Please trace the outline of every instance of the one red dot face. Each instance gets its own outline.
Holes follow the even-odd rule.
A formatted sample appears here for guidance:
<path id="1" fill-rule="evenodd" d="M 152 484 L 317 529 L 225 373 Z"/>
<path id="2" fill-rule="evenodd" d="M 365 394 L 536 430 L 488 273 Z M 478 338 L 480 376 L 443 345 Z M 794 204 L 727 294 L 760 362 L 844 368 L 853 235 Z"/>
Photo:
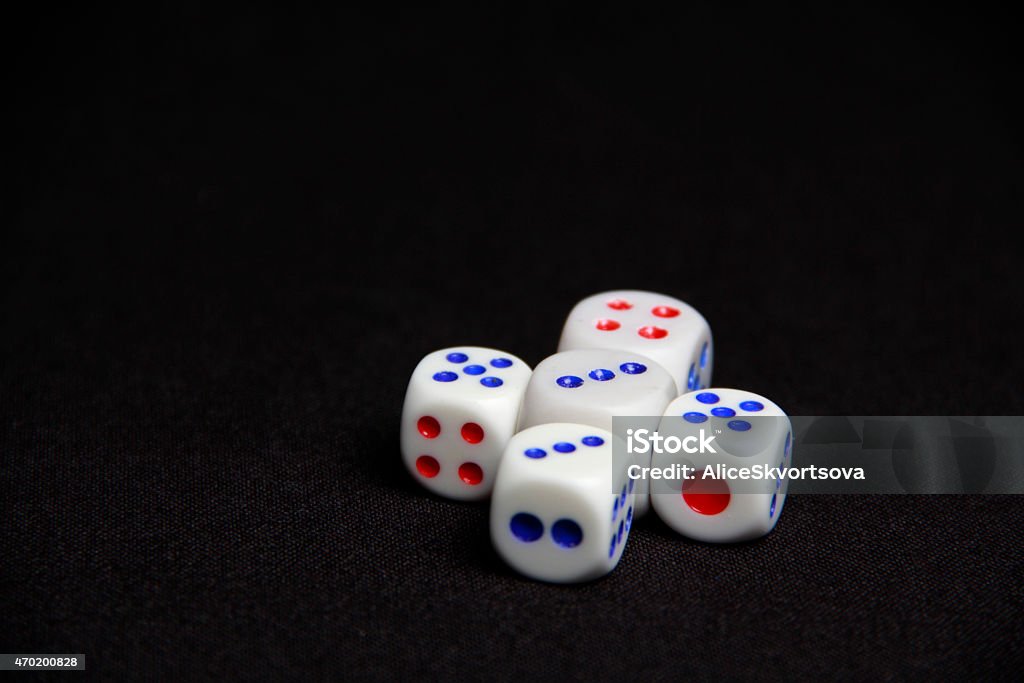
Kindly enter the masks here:
<path id="1" fill-rule="evenodd" d="M 416 459 L 416 469 L 424 478 L 432 478 L 436 476 L 440 470 L 440 466 L 437 460 L 431 456 L 427 455 L 423 455 Z"/>
<path id="2" fill-rule="evenodd" d="M 613 331 L 619 329 L 620 323 L 614 320 L 610 319 L 599 319 L 595 324 L 596 328 L 601 331 Z"/>
<path id="3" fill-rule="evenodd" d="M 439 423 L 436 418 L 429 416 L 422 416 L 417 423 L 417 428 L 421 435 L 429 440 L 435 438 L 440 434 L 441 428 Z"/>
<path id="4" fill-rule="evenodd" d="M 652 309 L 652 314 L 661 318 L 673 318 L 678 316 L 680 312 L 677 308 L 661 305 L 663 306 L 657 306 Z"/>
<path id="5" fill-rule="evenodd" d="M 616 298 L 611 300 L 606 303 L 608 307 L 614 310 L 627 310 L 632 308 L 634 306 L 626 300 L 620 298 Z"/>
<path id="6" fill-rule="evenodd" d="M 467 442 L 471 444 L 477 444 L 484 440 L 484 430 L 480 425 L 471 422 L 463 425 L 461 429 L 461 437 Z"/>
<path id="7" fill-rule="evenodd" d="M 699 514 L 708 515 L 716 515 L 724 511 L 728 506 L 731 498 L 727 482 L 713 478 L 702 478 L 698 479 L 687 480 L 682 487 L 682 497 L 687 506 Z"/>
<path id="8" fill-rule="evenodd" d="M 472 462 L 462 463 L 458 469 L 459 478 L 468 485 L 477 485 L 483 480 L 483 472 L 480 466 Z"/>
<path id="9" fill-rule="evenodd" d="M 668 335 L 668 331 L 662 328 L 655 326 L 645 326 L 638 329 L 638 334 L 642 337 L 649 339 L 662 339 Z"/>

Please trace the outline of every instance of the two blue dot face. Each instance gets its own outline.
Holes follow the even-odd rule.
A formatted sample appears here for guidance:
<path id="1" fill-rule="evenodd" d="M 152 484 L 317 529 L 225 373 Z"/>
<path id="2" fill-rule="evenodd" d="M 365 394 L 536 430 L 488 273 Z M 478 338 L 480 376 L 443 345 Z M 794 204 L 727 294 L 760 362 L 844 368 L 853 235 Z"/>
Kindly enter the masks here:
<path id="1" fill-rule="evenodd" d="M 453 371 L 439 371 L 432 376 L 434 381 L 445 383 L 456 381 L 459 377 L 458 373 Z M 469 376 L 479 376 L 487 372 L 487 368 L 478 364 L 471 364 L 462 367 L 462 372 Z M 469 356 L 462 352 L 452 352 L 445 355 L 448 362 L 461 365 L 469 360 Z M 498 357 L 490 360 L 489 365 L 494 368 L 501 369 L 511 367 L 514 363 L 510 358 Z M 493 376 L 486 376 L 479 380 L 481 385 L 488 388 L 496 388 L 503 385 L 503 380 Z"/>
<path id="2" fill-rule="evenodd" d="M 558 453 L 565 454 L 574 453 L 577 449 L 573 443 L 563 441 L 553 444 L 552 450 Z M 581 442 L 583 446 L 592 448 L 601 446 L 605 443 L 604 439 L 595 435 L 582 437 Z M 524 450 L 524 455 L 529 458 L 534 459 L 538 459 L 545 458 L 549 453 L 542 448 L 533 447 Z"/>
<path id="3" fill-rule="evenodd" d="M 509 528 L 514 538 L 526 543 L 531 543 L 540 539 L 544 533 L 544 525 L 538 517 L 529 513 L 519 512 L 511 518 Z M 553 543 L 568 550 L 577 547 L 583 541 L 583 530 L 574 520 L 564 518 L 556 521 L 551 528 L 551 536 Z"/>
<path id="4" fill-rule="evenodd" d="M 557 385 L 563 388 L 577 388 L 583 385 L 585 380 L 581 377 L 574 375 L 565 375 L 557 378 L 555 381 Z M 616 373 L 610 369 L 602 368 L 597 368 L 588 372 L 587 376 L 594 381 L 605 382 L 616 378 Z M 647 372 L 647 366 L 636 362 L 627 362 L 620 365 L 619 369 L 622 373 L 630 375 L 638 375 Z"/>

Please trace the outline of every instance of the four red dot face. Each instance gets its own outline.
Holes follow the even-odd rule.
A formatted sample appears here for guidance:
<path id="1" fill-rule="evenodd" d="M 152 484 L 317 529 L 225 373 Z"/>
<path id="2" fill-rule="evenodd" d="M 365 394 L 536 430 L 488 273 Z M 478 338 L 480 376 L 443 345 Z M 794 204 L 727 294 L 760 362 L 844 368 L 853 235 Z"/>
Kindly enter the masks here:
<path id="1" fill-rule="evenodd" d="M 482 469 L 478 464 L 471 462 L 464 462 L 457 470 L 458 476 L 464 483 L 475 486 L 481 483 L 484 475 Z M 441 465 L 435 457 L 428 455 L 422 455 L 417 458 L 415 465 L 417 472 L 426 479 L 434 478 L 440 473 Z M 441 434 L 441 426 L 438 420 L 431 416 L 422 416 L 417 421 L 417 429 L 422 436 L 427 439 L 435 439 Z M 468 422 L 462 425 L 460 432 L 461 438 L 469 444 L 479 444 L 485 439 L 484 429 L 478 424 L 473 422 Z"/>
<path id="2" fill-rule="evenodd" d="M 643 338 L 652 339 L 660 339 L 666 337 L 669 333 L 666 329 L 653 325 L 648 325 L 639 328 L 636 333 Z M 676 307 L 665 305 L 659 305 L 651 308 L 651 314 L 659 318 L 674 318 L 680 316 L 680 310 Z M 619 321 L 608 318 L 600 318 L 595 323 L 596 330 L 605 331 L 616 331 L 622 326 Z M 608 308 L 619 311 L 632 309 L 634 305 L 625 299 L 617 298 L 608 301 L 606 304 Z"/>

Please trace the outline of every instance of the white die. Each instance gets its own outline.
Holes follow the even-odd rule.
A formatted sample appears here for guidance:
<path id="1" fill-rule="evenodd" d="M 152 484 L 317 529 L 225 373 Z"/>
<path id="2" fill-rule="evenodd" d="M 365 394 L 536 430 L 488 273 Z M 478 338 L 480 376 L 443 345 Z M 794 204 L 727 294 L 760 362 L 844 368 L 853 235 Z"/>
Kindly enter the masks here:
<path id="1" fill-rule="evenodd" d="M 658 363 L 637 353 L 618 350 L 580 349 L 559 353 L 545 359 L 535 368 L 525 393 L 519 421 L 519 429 L 552 422 L 566 422 L 591 425 L 613 432 L 613 416 L 651 417 L 651 425 L 640 425 L 656 430 L 661 414 L 676 395 L 674 379 Z M 635 515 L 640 517 L 648 511 L 647 481 L 642 479 L 636 493 Z M 637 454 L 636 465 L 650 466 L 650 456 Z"/>
<path id="2" fill-rule="evenodd" d="M 632 482 L 627 476 L 627 460 L 613 458 L 613 437 L 610 432 L 588 425 L 553 423 L 532 427 L 512 437 L 501 460 L 491 505 L 490 525 L 492 541 L 500 556 L 515 570 L 531 578 L 558 583 L 584 582 L 609 573 L 620 560 L 634 516 Z"/>
<path id="3" fill-rule="evenodd" d="M 475 500 L 487 497 L 492 489 L 498 461 L 509 439 L 515 431 L 520 404 L 531 373 L 529 366 L 517 357 L 500 350 L 466 346 L 439 350 L 424 357 L 413 372 L 406 393 L 400 429 L 403 461 L 414 478 L 432 492 L 452 499 Z"/>
<path id="4" fill-rule="evenodd" d="M 790 466 L 793 441 L 790 419 L 779 406 L 760 395 L 736 389 L 712 388 L 682 395 L 668 406 L 657 432 L 664 438 L 673 435 L 701 436 L 714 438 L 710 445 L 716 453 L 654 453 L 651 466 L 664 470 L 675 465 L 689 466 L 694 478 L 687 481 L 672 479 L 652 483 L 650 498 L 652 506 L 659 517 L 680 534 L 695 540 L 719 543 L 744 541 L 765 535 L 773 529 L 782 511 L 789 480 L 778 476 L 741 478 L 740 468 L 760 469 L 762 476 L 774 468 L 783 469 Z M 709 465 L 719 475 L 719 466 L 737 469 L 723 477 L 703 477 Z"/>
<path id="5" fill-rule="evenodd" d="M 618 290 L 594 295 L 579 302 L 570 313 L 563 328 L 558 350 L 594 348 L 629 350 L 644 355 L 660 363 L 675 379 L 679 393 L 709 386 L 711 381 L 713 347 L 711 331 L 707 322 L 697 310 L 680 300 L 661 294 L 635 290 Z"/>

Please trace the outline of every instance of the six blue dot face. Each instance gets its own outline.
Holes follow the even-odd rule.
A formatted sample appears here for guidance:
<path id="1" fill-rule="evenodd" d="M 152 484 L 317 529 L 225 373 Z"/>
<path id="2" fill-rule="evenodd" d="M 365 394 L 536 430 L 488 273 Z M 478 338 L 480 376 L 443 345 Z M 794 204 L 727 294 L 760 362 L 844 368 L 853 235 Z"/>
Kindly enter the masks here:
<path id="1" fill-rule="evenodd" d="M 612 371 L 605 369 L 595 369 L 588 373 L 590 378 L 599 381 L 607 381 L 612 379 L 616 376 Z"/>
<path id="2" fill-rule="evenodd" d="M 697 401 L 706 404 L 713 404 L 718 403 L 720 399 L 718 395 L 711 392 L 704 392 L 697 395 L 696 398 Z"/>
<path id="3" fill-rule="evenodd" d="M 460 352 L 455 352 L 447 354 L 446 358 L 449 362 L 456 363 L 463 363 L 467 361 L 469 357 L 465 354 Z"/>
<path id="4" fill-rule="evenodd" d="M 469 365 L 463 368 L 463 372 L 469 375 L 478 375 L 483 374 L 486 370 L 483 366 L 479 365 Z"/>
<path id="5" fill-rule="evenodd" d="M 558 545 L 564 548 L 573 548 L 579 545 L 583 539 L 583 532 L 580 526 L 572 520 L 568 519 L 560 519 L 553 524 L 552 529 L 552 540 Z"/>
<path id="6" fill-rule="evenodd" d="M 740 409 L 749 412 L 756 412 L 760 411 L 764 409 L 764 405 L 758 401 L 748 400 L 749 401 L 744 401 L 739 404 Z"/>
<path id="7" fill-rule="evenodd" d="M 583 379 L 576 376 L 568 375 L 557 378 L 556 383 L 563 388 L 577 388 L 583 384 Z"/>
<path id="8" fill-rule="evenodd" d="M 708 418 L 705 414 L 698 412 L 688 412 L 684 413 L 682 417 L 688 422 L 692 423 L 697 424 L 705 422 Z"/>
<path id="9" fill-rule="evenodd" d="M 716 417 L 732 417 L 736 415 L 735 411 L 733 409 L 726 407 L 717 407 L 710 410 L 711 414 Z"/>
<path id="10" fill-rule="evenodd" d="M 595 447 L 600 446 L 604 444 L 604 440 L 600 437 L 596 436 L 586 436 L 580 441 L 586 446 L 591 447 Z"/>
<path id="11" fill-rule="evenodd" d="M 553 445 L 553 449 L 560 453 L 570 453 L 575 451 L 576 447 L 572 443 L 564 442 L 559 442 Z"/>
<path id="12" fill-rule="evenodd" d="M 514 537 L 523 542 L 532 542 L 538 540 L 543 534 L 544 527 L 540 519 L 533 515 L 528 513 L 516 513 L 510 521 L 510 530 Z"/>
<path id="13" fill-rule="evenodd" d="M 647 367 L 641 363 L 633 362 L 628 362 L 620 365 L 620 369 L 623 373 L 632 375 L 641 374 L 647 371 Z"/>

